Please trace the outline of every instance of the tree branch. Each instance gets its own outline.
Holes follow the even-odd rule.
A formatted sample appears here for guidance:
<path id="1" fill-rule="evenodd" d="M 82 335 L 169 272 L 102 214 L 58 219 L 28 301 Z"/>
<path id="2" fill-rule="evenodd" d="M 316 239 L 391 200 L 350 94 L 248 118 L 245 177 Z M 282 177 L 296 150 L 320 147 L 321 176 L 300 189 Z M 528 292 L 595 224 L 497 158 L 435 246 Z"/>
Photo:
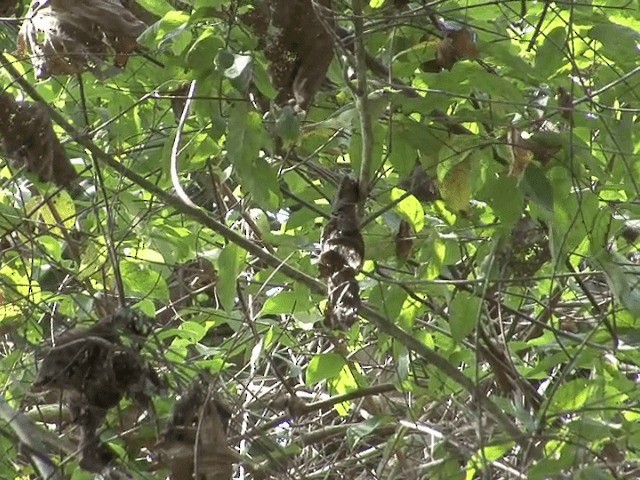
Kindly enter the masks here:
<path id="1" fill-rule="evenodd" d="M 3 54 L 0 54 L 0 63 L 31 98 L 44 104 L 49 110 L 51 118 L 73 138 L 97 159 L 109 166 L 126 178 L 152 194 L 179 212 L 193 219 L 259 258 L 271 267 L 279 270 L 291 279 L 303 284 L 312 292 L 323 296 L 327 295 L 326 287 L 323 283 L 290 265 L 250 240 L 214 219 L 204 210 L 198 207 L 193 207 L 118 162 L 115 158 L 101 150 L 91 139 L 79 132 L 55 110 L 45 102 L 32 85 L 28 83 L 10 63 Z M 517 441 L 522 440 L 522 435 L 518 428 L 502 411 L 498 406 L 476 388 L 473 382 L 443 357 L 397 326 L 391 321 L 380 314 L 365 302 L 360 309 L 361 315 L 377 327 L 426 360 L 459 385 L 473 397 L 505 431 L 512 438 Z"/>

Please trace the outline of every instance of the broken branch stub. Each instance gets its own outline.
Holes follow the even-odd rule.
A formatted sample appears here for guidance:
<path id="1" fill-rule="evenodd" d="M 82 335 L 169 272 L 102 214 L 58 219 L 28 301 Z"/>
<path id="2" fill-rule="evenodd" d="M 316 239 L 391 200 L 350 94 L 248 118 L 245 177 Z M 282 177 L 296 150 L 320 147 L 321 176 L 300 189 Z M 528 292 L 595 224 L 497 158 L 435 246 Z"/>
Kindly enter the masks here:
<path id="1" fill-rule="evenodd" d="M 31 5 L 18 35 L 18 55 L 30 54 L 35 71 L 36 78 L 47 78 L 51 76 L 75 74 L 90 70 L 98 75 L 106 73 L 108 59 L 113 59 L 113 64 L 121 69 L 126 65 L 129 55 L 141 48 L 136 39 L 146 28 L 146 24 L 139 19 L 118 0 L 85 0 L 80 3 L 75 0 L 35 0 Z"/>
<path id="2" fill-rule="evenodd" d="M 14 98 L 6 93 L 0 93 L 0 134 L 5 152 L 10 159 L 16 164 L 39 176 L 40 180 L 53 182 L 57 185 L 68 188 L 78 176 L 73 166 L 67 158 L 66 154 L 55 133 L 46 107 L 40 103 L 16 102 Z"/>
<path id="3" fill-rule="evenodd" d="M 335 198 L 331 218 L 323 230 L 321 239 L 319 268 L 321 277 L 327 278 L 328 294 L 328 302 L 325 321 L 329 326 L 346 328 L 352 325 L 357 319 L 360 306 L 359 285 L 356 278 L 363 264 L 365 247 L 362 235 L 360 231 L 360 221 L 357 209 L 359 197 L 358 182 L 350 177 L 344 176 Z"/>

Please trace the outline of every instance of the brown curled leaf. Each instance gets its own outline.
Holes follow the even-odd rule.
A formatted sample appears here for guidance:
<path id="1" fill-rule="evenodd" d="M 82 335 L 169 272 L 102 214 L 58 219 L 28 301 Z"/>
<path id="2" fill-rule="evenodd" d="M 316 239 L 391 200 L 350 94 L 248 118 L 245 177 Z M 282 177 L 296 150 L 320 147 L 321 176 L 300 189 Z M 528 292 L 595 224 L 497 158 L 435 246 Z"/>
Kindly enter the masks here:
<path id="1" fill-rule="evenodd" d="M 40 103 L 16 102 L 14 98 L 6 93 L 0 93 L 0 134 L 5 152 L 16 164 L 39 176 L 42 181 L 50 181 L 62 187 L 69 187 L 76 179 L 78 175 L 69 160 L 55 133 L 46 107 Z"/>
<path id="2" fill-rule="evenodd" d="M 558 87 L 558 104 L 561 110 L 561 116 L 568 122 L 570 126 L 574 125 L 573 113 L 574 109 L 573 103 L 573 99 L 571 95 L 567 90 L 562 87 Z"/>
<path id="3" fill-rule="evenodd" d="M 162 385 L 153 369 L 146 366 L 138 351 L 122 343 L 120 334 L 125 333 L 129 341 L 141 334 L 138 316 L 129 310 L 125 309 L 104 318 L 90 328 L 77 327 L 57 337 L 54 345 L 47 349 L 32 386 L 32 391 L 61 390 L 73 424 L 78 427 L 80 434 L 80 467 L 95 472 L 101 471 L 115 456 L 100 440 L 96 432 L 103 422 L 108 410 L 116 406 L 126 394 L 137 403 L 148 409 L 151 403 L 147 389 L 158 390 Z"/>
<path id="4" fill-rule="evenodd" d="M 514 127 L 511 127 L 507 134 L 507 140 L 509 147 L 510 156 L 509 161 L 510 166 L 508 175 L 517 178 L 521 178 L 528 165 L 530 164 L 534 157 L 532 152 L 526 148 L 520 131 Z"/>
<path id="5" fill-rule="evenodd" d="M 360 229 L 360 222 L 357 210 L 357 205 L 359 197 L 358 181 L 344 176 L 335 198 L 333 206 L 332 216 L 322 233 L 320 248 L 320 263 L 319 267 L 321 277 L 326 278 L 329 292 L 326 316 L 326 323 L 333 327 L 350 327 L 357 319 L 360 305 L 359 286 L 356 277 L 363 264 L 365 248 L 363 238 Z"/>
<path id="6" fill-rule="evenodd" d="M 410 258 L 413 248 L 415 235 L 411 225 L 407 220 L 401 220 L 398 231 L 395 237 L 395 251 L 397 259 L 402 263 L 403 263 Z"/>
<path id="7" fill-rule="evenodd" d="M 205 381 L 200 378 L 191 385 L 183 397 L 176 402 L 171 418 L 156 449 L 162 462 L 167 465 L 173 479 L 192 479 L 196 470 L 198 479 L 231 479 L 233 475 L 233 463 L 237 462 L 237 455 L 228 447 L 227 428 L 232 413 L 219 400 L 215 399 Z"/>

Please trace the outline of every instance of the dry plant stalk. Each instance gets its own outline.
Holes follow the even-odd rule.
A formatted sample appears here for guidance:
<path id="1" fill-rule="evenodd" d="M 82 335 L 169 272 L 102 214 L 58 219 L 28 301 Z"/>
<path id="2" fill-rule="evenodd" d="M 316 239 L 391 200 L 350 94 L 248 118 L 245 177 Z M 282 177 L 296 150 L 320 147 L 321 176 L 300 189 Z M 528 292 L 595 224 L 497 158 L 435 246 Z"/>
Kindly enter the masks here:
<path id="1" fill-rule="evenodd" d="M 130 54 L 140 49 L 136 39 L 146 28 L 146 24 L 139 19 L 118 0 L 85 0 L 81 2 L 74 0 L 35 0 L 30 7 L 18 36 L 18 55 L 31 55 L 36 78 L 47 78 L 51 76 L 74 74 L 89 70 L 98 75 L 105 73 L 107 60 L 112 58 L 115 66 L 121 68 L 125 66 Z"/>

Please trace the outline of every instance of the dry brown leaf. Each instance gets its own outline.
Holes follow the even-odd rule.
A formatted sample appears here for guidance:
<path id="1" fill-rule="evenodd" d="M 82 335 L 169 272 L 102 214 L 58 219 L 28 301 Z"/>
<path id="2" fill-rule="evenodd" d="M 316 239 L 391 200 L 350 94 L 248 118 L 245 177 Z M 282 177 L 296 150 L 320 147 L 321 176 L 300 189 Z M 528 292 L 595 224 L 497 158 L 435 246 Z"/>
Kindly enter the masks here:
<path id="1" fill-rule="evenodd" d="M 534 157 L 532 152 L 524 147 L 523 140 L 521 136 L 521 132 L 514 127 L 511 127 L 507 134 L 507 141 L 509 146 L 510 158 L 508 175 L 517 178 L 521 178 L 528 165 L 530 164 Z"/>
<path id="2" fill-rule="evenodd" d="M 319 268 L 321 277 L 327 278 L 328 296 L 328 302 L 325 321 L 330 327 L 350 327 L 357 319 L 360 306 L 359 286 L 356 277 L 363 263 L 365 248 L 357 212 L 357 205 L 359 198 L 359 190 L 357 181 L 345 175 L 342 181 L 335 198 L 333 206 L 332 216 L 322 232 L 320 247 L 321 251 Z"/>
<path id="3" fill-rule="evenodd" d="M 238 459 L 237 454 L 228 447 L 226 428 L 231 414 L 220 402 L 214 399 L 207 385 L 202 379 L 198 379 L 181 399 L 176 402 L 172 416 L 157 447 L 161 460 L 171 471 L 171 480 L 191 480 L 197 468 L 196 478 L 206 480 L 223 480 L 232 478 L 234 464 Z M 197 463 L 194 459 L 197 451 Z"/>
<path id="4" fill-rule="evenodd" d="M 568 122 L 570 126 L 574 126 L 573 114 L 574 108 L 573 103 L 573 99 L 571 95 L 567 90 L 562 87 L 558 87 L 558 104 L 561 110 L 561 116 Z"/>
<path id="5" fill-rule="evenodd" d="M 23 166 L 29 171 L 37 174 L 42 181 L 51 181 L 60 186 L 69 187 L 78 176 L 74 168 L 67 158 L 66 154 L 55 133 L 46 106 L 36 103 L 16 102 L 14 98 L 6 93 L 0 93 L 0 134 L 6 154 L 19 166 Z"/>
<path id="6" fill-rule="evenodd" d="M 411 225 L 407 220 L 401 220 L 395 239 L 395 250 L 397 259 L 402 263 L 403 263 L 410 258 L 413 248 L 415 235 Z"/>
<path id="7" fill-rule="evenodd" d="M 17 48 L 19 55 L 30 54 L 35 70 L 36 78 L 47 78 L 51 76 L 73 74 L 89 70 L 99 75 L 109 69 L 105 62 L 111 57 L 117 67 L 123 67 L 126 63 L 129 55 L 140 48 L 136 39 L 146 28 L 145 24 L 122 5 L 119 0 L 84 0 L 80 6 L 76 0 L 47 0 L 33 2 L 27 14 L 28 20 L 23 23 L 19 33 Z"/>
<path id="8" fill-rule="evenodd" d="M 479 53 L 476 41 L 476 34 L 469 28 L 458 24 L 454 22 L 448 22 L 441 20 L 437 23 L 444 36 L 437 47 L 435 64 L 441 69 L 445 69 L 450 70 L 458 60 L 467 59 L 473 60 L 479 58 Z"/>

